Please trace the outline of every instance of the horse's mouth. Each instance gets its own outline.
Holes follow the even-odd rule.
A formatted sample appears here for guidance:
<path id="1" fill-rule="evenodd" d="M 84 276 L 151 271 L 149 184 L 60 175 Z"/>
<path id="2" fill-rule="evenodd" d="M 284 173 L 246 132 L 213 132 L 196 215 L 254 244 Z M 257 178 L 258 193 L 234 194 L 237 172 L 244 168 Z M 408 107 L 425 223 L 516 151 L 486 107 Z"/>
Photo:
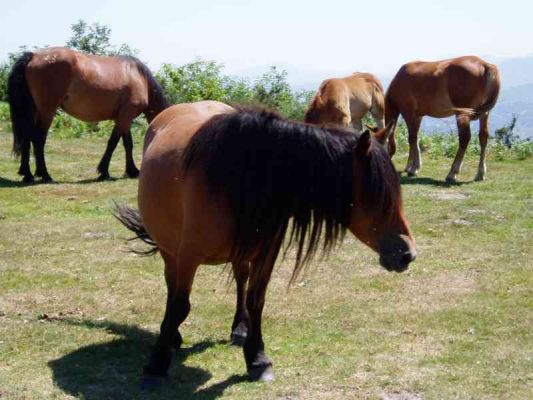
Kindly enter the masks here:
<path id="1" fill-rule="evenodd" d="M 380 265 L 386 269 L 387 271 L 400 273 L 407 270 L 410 262 L 414 261 L 415 257 L 406 254 L 399 258 L 397 257 L 393 257 L 386 255 L 380 255 Z"/>

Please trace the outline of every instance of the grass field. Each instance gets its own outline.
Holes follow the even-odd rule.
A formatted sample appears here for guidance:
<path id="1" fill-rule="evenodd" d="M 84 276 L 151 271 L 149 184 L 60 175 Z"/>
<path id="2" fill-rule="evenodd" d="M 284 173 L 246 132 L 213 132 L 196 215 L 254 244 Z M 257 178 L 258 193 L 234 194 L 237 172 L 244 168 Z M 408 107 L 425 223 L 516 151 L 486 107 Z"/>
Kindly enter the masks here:
<path id="1" fill-rule="evenodd" d="M 124 240 L 130 234 L 109 214 L 113 199 L 135 204 L 137 181 L 123 178 L 123 149 L 118 150 L 111 167 L 112 181 L 95 182 L 95 167 L 106 145 L 103 138 L 58 140 L 52 134 L 46 147 L 50 172 L 57 183 L 46 185 L 20 186 L 17 165 L 10 155 L 11 136 L 0 131 L 0 399 L 128 399 L 133 398 L 266 399 L 524 399 L 533 397 L 533 160 L 496 161 L 489 156 L 487 181 L 472 183 L 477 160 L 468 157 L 460 177 L 464 184 L 446 186 L 442 182 L 452 162 L 449 158 L 425 159 L 420 178 L 403 180 L 404 202 L 420 254 L 406 274 L 387 273 L 378 266 L 377 256 L 350 237 L 328 260 L 317 260 L 288 291 L 287 286 L 291 271 L 290 258 L 276 269 L 268 294 L 264 322 L 266 348 L 274 363 L 276 379 L 272 384 L 246 382 L 242 350 L 228 345 L 235 291 L 220 267 L 202 267 L 195 282 L 191 314 L 181 329 L 185 342 L 172 364 L 170 383 L 157 393 L 149 394 L 138 391 L 139 378 L 161 322 L 166 296 L 160 256 L 143 258 L 128 252 Z M 404 166 L 402 155 L 395 159 L 398 168 Z"/>

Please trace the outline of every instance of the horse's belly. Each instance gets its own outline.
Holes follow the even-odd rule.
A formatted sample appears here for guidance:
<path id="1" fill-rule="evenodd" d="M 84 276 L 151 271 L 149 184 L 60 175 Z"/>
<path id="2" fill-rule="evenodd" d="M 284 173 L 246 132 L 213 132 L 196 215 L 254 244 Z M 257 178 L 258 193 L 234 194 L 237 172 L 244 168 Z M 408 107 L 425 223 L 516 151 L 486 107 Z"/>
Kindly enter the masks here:
<path id="1" fill-rule="evenodd" d="M 94 84 L 86 76 L 81 76 L 72 80 L 67 90 L 65 98 L 61 106 L 67 113 L 81 120 L 89 122 L 95 122 L 104 120 L 115 119 L 121 110 L 122 103 L 124 103 L 123 82 L 104 82 L 98 85 Z"/>
<path id="2" fill-rule="evenodd" d="M 445 118 L 454 115 L 454 107 L 451 100 L 447 94 L 437 94 L 433 97 L 430 97 L 418 102 L 418 114 L 422 116 L 428 116 L 436 118 Z"/>
<path id="3" fill-rule="evenodd" d="M 110 106 L 95 103 L 91 101 L 86 101 L 76 102 L 68 98 L 62 103 L 61 107 L 66 113 L 80 120 L 87 122 L 97 122 L 115 118 L 116 112 L 116 107 Z"/>

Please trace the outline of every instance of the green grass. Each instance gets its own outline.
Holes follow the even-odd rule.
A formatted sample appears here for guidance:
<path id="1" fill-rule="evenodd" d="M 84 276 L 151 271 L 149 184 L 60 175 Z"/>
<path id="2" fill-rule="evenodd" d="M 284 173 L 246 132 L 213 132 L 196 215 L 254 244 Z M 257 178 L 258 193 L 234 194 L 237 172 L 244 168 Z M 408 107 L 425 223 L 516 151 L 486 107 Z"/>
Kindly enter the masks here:
<path id="1" fill-rule="evenodd" d="M 227 345 L 234 304 L 234 291 L 221 267 L 202 267 L 195 282 L 191 314 L 181 329 L 186 343 L 173 362 L 170 383 L 155 395 L 138 392 L 139 377 L 157 333 L 164 309 L 165 289 L 160 257 L 143 258 L 127 252 L 123 239 L 130 236 L 109 214 L 113 199 L 135 204 L 137 180 L 122 179 L 124 165 L 123 150 L 118 148 L 110 169 L 116 181 L 94 182 L 95 168 L 105 147 L 106 137 L 59 139 L 52 133 L 46 148 L 50 172 L 57 184 L 20 186 L 16 162 L 10 155 L 11 137 L 0 131 L 0 320 L 0 399 L 118 399 L 141 398 L 321 399 L 402 397 L 408 399 L 533 399 L 533 177 L 533 159 L 497 161 L 494 154 L 489 157 L 487 181 L 472 183 L 478 159 L 468 156 L 460 179 L 465 183 L 446 187 L 443 182 L 452 160 L 425 153 L 420 179 L 403 179 L 404 203 L 419 249 L 419 257 L 406 274 L 390 274 L 378 267 L 377 256 L 350 237 L 328 260 L 317 260 L 287 292 L 287 285 L 291 272 L 290 259 L 276 269 L 269 291 L 264 319 L 266 349 L 274 362 L 276 380 L 270 384 L 246 382 L 242 350 Z M 398 168 L 405 166 L 405 153 L 394 158 Z M 139 155 L 141 146 L 137 137 L 135 152 Z"/>

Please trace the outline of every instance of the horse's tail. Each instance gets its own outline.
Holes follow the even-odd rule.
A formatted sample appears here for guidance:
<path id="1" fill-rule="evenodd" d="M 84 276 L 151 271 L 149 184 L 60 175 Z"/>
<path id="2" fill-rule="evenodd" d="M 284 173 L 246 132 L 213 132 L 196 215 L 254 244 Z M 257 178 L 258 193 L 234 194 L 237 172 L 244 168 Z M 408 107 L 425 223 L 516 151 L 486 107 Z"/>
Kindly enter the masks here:
<path id="1" fill-rule="evenodd" d="M 151 246 L 147 251 L 141 251 L 132 249 L 133 252 L 144 255 L 152 255 L 158 252 L 158 246 L 154 240 L 150 236 L 146 230 L 139 212 L 138 210 L 123 204 L 120 205 L 115 203 L 113 214 L 126 228 L 135 234 L 135 236 L 128 240 L 134 240 L 138 239 Z"/>
<path id="2" fill-rule="evenodd" d="M 9 75 L 7 88 L 11 119 L 14 138 L 13 153 L 19 157 L 21 153 L 22 145 L 30 140 L 35 121 L 35 113 L 36 107 L 28 86 L 25 73 L 27 66 L 33 57 L 33 53 L 29 52 L 24 52 L 15 62 Z"/>
<path id="3" fill-rule="evenodd" d="M 485 101 L 479 106 L 475 108 L 453 108 L 456 113 L 468 115 L 471 119 L 477 119 L 492 109 L 495 105 L 499 96 L 500 86 L 500 77 L 498 69 L 495 65 L 489 64 L 485 64 L 485 72 L 484 76 L 485 84 Z"/>

